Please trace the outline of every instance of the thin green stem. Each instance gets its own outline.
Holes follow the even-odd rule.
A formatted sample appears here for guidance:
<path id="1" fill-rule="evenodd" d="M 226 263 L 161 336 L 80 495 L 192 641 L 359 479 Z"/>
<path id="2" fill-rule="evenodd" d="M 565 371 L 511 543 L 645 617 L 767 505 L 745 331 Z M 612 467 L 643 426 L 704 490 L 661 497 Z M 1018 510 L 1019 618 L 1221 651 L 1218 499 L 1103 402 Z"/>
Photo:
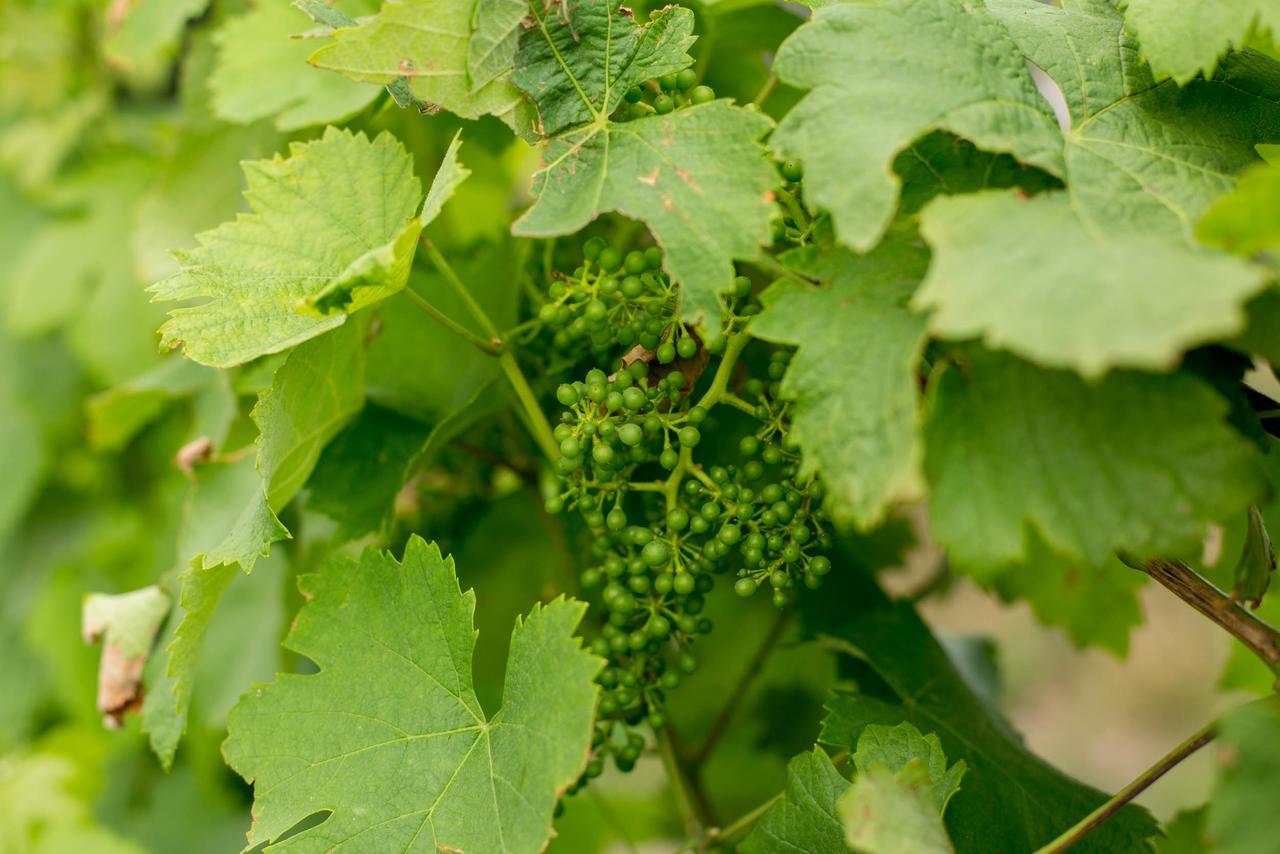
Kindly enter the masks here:
<path id="1" fill-rule="evenodd" d="M 712 381 L 706 392 L 696 405 L 707 410 L 721 401 L 722 397 L 726 392 L 729 382 L 739 357 L 749 342 L 750 338 L 745 332 L 739 332 L 728 337 L 722 357 Z"/>
<path id="2" fill-rule="evenodd" d="M 547 458 L 554 461 L 559 457 L 559 447 L 554 438 L 551 427 L 536 397 L 510 349 L 504 347 L 498 356 L 500 366 L 520 404 L 523 420 L 539 447 Z M 466 305 L 475 319 L 494 342 L 501 344 L 502 340 L 493 322 L 431 240 L 423 238 L 422 243 L 429 258 Z"/>
<path id="3" fill-rule="evenodd" d="M 1035 854 L 1059 854 L 1066 851 L 1078 843 L 1088 834 L 1106 821 L 1166 773 L 1212 740 L 1216 734 L 1216 723 L 1210 723 L 1189 737 L 1102 805 L 1050 843 L 1039 849 Z"/>
<path id="4" fill-rule="evenodd" d="M 703 825 L 699 817 L 683 770 L 680 765 L 669 729 L 665 728 L 656 732 L 656 742 L 679 810 L 686 826 L 687 836 L 700 836 Z"/>
<path id="5" fill-rule="evenodd" d="M 739 818 L 724 828 L 713 829 L 710 842 L 725 843 L 731 842 L 747 832 L 779 801 L 783 798 L 784 794 L 780 792 L 775 795 Z"/>
<path id="6" fill-rule="evenodd" d="M 764 102 L 773 91 L 779 81 L 776 75 L 771 72 L 762 86 L 751 102 L 758 107 L 762 106 Z"/>
<path id="7" fill-rule="evenodd" d="M 416 292 L 411 288 L 406 288 L 402 291 L 415 305 L 430 317 L 477 348 L 489 355 L 496 356 L 501 354 L 503 346 L 481 338 L 451 318 Z"/>

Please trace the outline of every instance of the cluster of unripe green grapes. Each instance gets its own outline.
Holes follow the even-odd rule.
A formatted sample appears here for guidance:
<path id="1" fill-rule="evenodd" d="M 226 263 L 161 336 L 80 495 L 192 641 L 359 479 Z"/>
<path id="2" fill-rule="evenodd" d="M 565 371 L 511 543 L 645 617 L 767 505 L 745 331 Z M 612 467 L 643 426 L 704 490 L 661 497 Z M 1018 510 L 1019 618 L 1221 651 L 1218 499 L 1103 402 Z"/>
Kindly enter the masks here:
<path id="1" fill-rule="evenodd" d="M 632 767 L 644 743 L 635 726 L 664 727 L 666 694 L 698 666 L 692 643 L 713 628 L 702 612 L 718 576 L 735 571 L 734 592 L 746 597 L 767 586 L 776 607 L 787 607 L 797 585 L 816 587 L 832 565 L 820 552 L 830 546 L 821 482 L 800 473 L 798 454 L 787 443 L 789 417 L 778 388 L 790 354 L 782 349 L 771 353 L 766 378 L 741 382 L 741 396 L 727 389 L 708 405 L 723 403 L 725 397 L 753 419 L 754 428 L 739 440 L 733 464 L 704 466 L 697 461 L 704 430 L 716 429 L 712 412 L 694 400 L 695 373 L 705 367 L 700 339 L 678 321 L 666 278 L 648 267 L 647 252 L 620 253 L 597 242 L 586 245 L 587 262 L 553 295 L 554 323 L 562 330 L 578 322 L 602 296 L 610 277 L 650 274 L 643 291 L 626 299 L 645 305 L 662 305 L 662 311 L 640 310 L 647 319 L 633 340 L 635 315 L 610 299 L 598 328 L 625 335 L 614 340 L 613 359 L 626 347 L 644 346 L 612 374 L 593 367 L 582 380 L 559 385 L 555 396 L 564 409 L 553 433 L 562 453 L 556 463 L 557 484 L 545 501 L 548 512 L 578 511 L 591 533 L 591 563 L 581 574 L 581 586 L 603 606 L 601 632 L 590 644 L 608 663 L 598 679 L 602 689 L 593 755 L 583 780 L 600 773 L 609 756 L 622 771 Z M 739 277 L 731 304 L 729 330 L 759 309 L 750 301 L 751 281 Z M 726 336 L 720 337 L 709 355 L 724 353 Z"/>
<path id="2" fill-rule="evenodd" d="M 557 278 L 548 289 L 548 300 L 539 311 L 539 319 L 545 327 L 553 331 L 552 346 L 561 353 L 581 353 L 585 342 L 602 358 L 618 346 L 629 348 L 638 345 L 656 351 L 660 364 L 668 364 L 678 356 L 689 357 L 697 351 L 697 343 L 682 326 L 676 335 L 665 338 L 678 303 L 678 291 L 662 270 L 662 251 L 656 247 L 622 253 L 606 244 L 602 238 L 593 238 L 584 245 L 584 261 L 571 275 Z"/>
<path id="3" fill-rule="evenodd" d="M 665 75 L 630 88 L 624 95 L 624 104 L 619 110 L 617 117 L 624 120 L 642 118 L 655 114 L 664 115 L 686 106 L 708 103 L 715 99 L 715 94 L 711 87 L 697 84 L 697 74 L 693 69 L 687 68 L 676 73 Z"/>

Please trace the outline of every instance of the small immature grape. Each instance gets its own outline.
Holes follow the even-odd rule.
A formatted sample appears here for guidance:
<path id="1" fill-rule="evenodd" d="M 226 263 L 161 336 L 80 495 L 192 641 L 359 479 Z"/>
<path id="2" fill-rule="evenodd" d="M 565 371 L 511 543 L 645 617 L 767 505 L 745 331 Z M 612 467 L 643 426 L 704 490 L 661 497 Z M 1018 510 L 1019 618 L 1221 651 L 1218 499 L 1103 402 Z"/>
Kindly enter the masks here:
<path id="1" fill-rule="evenodd" d="M 752 288 L 752 283 L 746 276 L 737 276 L 734 280 L 734 296 L 741 299 L 747 297 L 751 294 Z"/>
<path id="2" fill-rule="evenodd" d="M 651 728 L 656 731 L 661 730 L 666 726 L 666 718 L 663 713 L 655 711 L 650 713 L 647 717 L 647 721 Z"/>
<path id="3" fill-rule="evenodd" d="M 827 557 L 820 555 L 813 557 L 809 564 L 809 570 L 815 575 L 820 577 L 828 574 L 831 568 L 831 562 Z"/>
<path id="4" fill-rule="evenodd" d="M 742 438 L 739 443 L 739 451 L 744 456 L 753 456 L 760 451 L 760 441 L 754 436 L 749 435 Z"/>
<path id="5" fill-rule="evenodd" d="M 723 526 L 718 533 L 719 540 L 726 545 L 734 545 L 739 541 L 742 535 L 741 529 L 738 525 L 730 523 Z"/>
<path id="6" fill-rule="evenodd" d="M 699 105 L 711 102 L 715 99 L 715 95 L 714 91 L 711 87 L 704 85 L 700 85 L 693 88 L 690 93 L 690 99 L 692 104 Z"/>
<path id="7" fill-rule="evenodd" d="M 624 95 L 624 98 L 627 103 L 634 104 L 639 102 L 643 96 L 643 89 L 639 86 L 633 86 L 628 89 Z"/>
<path id="8" fill-rule="evenodd" d="M 738 579 L 734 585 L 734 592 L 739 596 L 743 598 L 749 598 L 755 593 L 757 586 L 756 582 L 749 576 L 745 576 Z"/>
<path id="9" fill-rule="evenodd" d="M 606 525 L 610 530 L 619 531 L 625 528 L 628 522 L 626 514 L 621 508 L 615 507 L 606 515 Z"/>
<path id="10" fill-rule="evenodd" d="M 614 449 L 610 446 L 601 442 L 597 442 L 593 447 L 592 452 L 592 457 L 595 462 L 603 467 L 608 467 L 613 463 L 615 456 Z"/>
<path id="11" fill-rule="evenodd" d="M 668 512 L 666 518 L 667 529 L 677 532 L 682 531 L 688 526 L 690 521 L 689 514 L 684 510 L 677 507 Z"/>
<path id="12" fill-rule="evenodd" d="M 581 448 L 579 440 L 573 436 L 569 436 L 560 442 L 560 449 L 563 456 L 571 458 L 579 456 L 581 452 Z"/>
<path id="13" fill-rule="evenodd" d="M 580 574 L 580 582 L 583 588 L 592 588 L 598 585 L 601 581 L 601 574 L 598 568 L 587 568 Z"/>
<path id="14" fill-rule="evenodd" d="M 690 653 L 686 652 L 681 655 L 678 664 L 679 669 L 684 673 L 691 674 L 697 670 L 698 664 L 697 658 Z"/>
<path id="15" fill-rule="evenodd" d="M 563 406 L 572 406 L 578 402 L 579 398 L 579 394 L 573 385 L 565 383 L 559 386 L 556 393 L 557 399 Z"/>
<path id="16" fill-rule="evenodd" d="M 647 261 L 643 252 L 638 250 L 634 250 L 627 253 L 624 263 L 626 272 L 630 274 L 637 275 L 645 271 L 648 266 Z"/>
<path id="17" fill-rule="evenodd" d="M 607 242 L 602 238 L 597 236 L 591 238 L 584 243 L 583 250 L 583 256 L 588 260 L 594 261 L 598 259 L 603 249 L 607 247 Z"/>
<path id="18" fill-rule="evenodd" d="M 669 447 L 663 450 L 659 457 L 659 464 L 664 468 L 668 470 L 674 469 L 678 463 L 679 456 L 677 451 Z"/>
<path id="19" fill-rule="evenodd" d="M 622 263 L 622 259 L 618 251 L 607 246 L 600 250 L 597 262 L 602 269 L 610 272 L 618 269 Z"/>
<path id="20" fill-rule="evenodd" d="M 642 560 L 649 566 L 654 567 L 663 565 L 670 559 L 670 550 L 666 543 L 657 540 L 653 540 L 644 546 L 641 553 Z"/>
<path id="21" fill-rule="evenodd" d="M 632 447 L 639 445 L 643 440 L 643 430 L 639 425 L 632 423 L 627 423 L 618 428 L 618 439 L 625 445 Z"/>
<path id="22" fill-rule="evenodd" d="M 622 394 L 622 400 L 623 404 L 628 410 L 635 411 L 643 410 L 649 401 L 644 391 L 639 388 L 634 386 L 626 388 Z"/>
<path id="23" fill-rule="evenodd" d="M 691 337 L 687 336 L 680 339 L 676 345 L 676 352 L 683 358 L 692 358 L 697 352 L 697 342 Z"/>
<path id="24" fill-rule="evenodd" d="M 563 511 L 564 505 L 563 499 L 559 496 L 551 496 L 546 499 L 544 505 L 545 509 L 548 514 L 555 515 Z"/>
<path id="25" fill-rule="evenodd" d="M 790 597 L 786 591 L 782 589 L 775 589 L 773 593 L 772 600 L 775 607 L 780 608 L 784 608 L 790 603 Z"/>
<path id="26" fill-rule="evenodd" d="M 644 285 L 638 277 L 634 276 L 627 276 L 621 281 L 620 290 L 624 297 L 628 299 L 635 299 L 643 294 L 644 290 Z"/>
<path id="27" fill-rule="evenodd" d="M 676 86 L 681 91 L 686 91 L 692 88 L 697 81 L 697 73 L 691 68 L 686 68 L 677 73 L 676 78 Z"/>
<path id="28" fill-rule="evenodd" d="M 651 246 L 644 249 L 644 254 L 649 270 L 658 270 L 662 268 L 663 255 L 662 250 L 656 246 Z"/>
<path id="29" fill-rule="evenodd" d="M 691 573 L 687 572 L 678 573 L 674 578 L 672 588 L 675 593 L 682 596 L 687 596 L 696 590 L 696 581 Z"/>
<path id="30" fill-rule="evenodd" d="M 675 107 L 674 102 L 670 96 L 665 94 L 660 94 L 654 98 L 653 106 L 656 112 L 661 115 L 667 114 L 673 111 Z"/>
<path id="31" fill-rule="evenodd" d="M 682 372 L 678 370 L 672 370 L 667 376 L 665 381 L 668 389 L 681 389 L 685 385 L 686 379 Z"/>
<path id="32" fill-rule="evenodd" d="M 658 361 L 662 364 L 670 364 L 676 357 L 676 350 L 673 344 L 668 341 L 661 344 L 657 349 L 656 354 Z"/>
<path id="33" fill-rule="evenodd" d="M 677 73 L 663 75 L 658 78 L 659 85 L 663 91 L 668 92 L 675 91 L 677 87 L 678 79 Z"/>

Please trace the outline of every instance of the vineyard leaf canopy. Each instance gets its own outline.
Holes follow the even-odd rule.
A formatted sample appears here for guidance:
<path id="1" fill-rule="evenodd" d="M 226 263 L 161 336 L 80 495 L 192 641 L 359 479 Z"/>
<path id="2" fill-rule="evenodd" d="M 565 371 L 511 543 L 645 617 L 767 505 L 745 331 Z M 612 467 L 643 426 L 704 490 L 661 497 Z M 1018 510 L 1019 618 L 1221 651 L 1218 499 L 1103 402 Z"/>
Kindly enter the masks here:
<path id="1" fill-rule="evenodd" d="M 198 236 L 199 246 L 180 253 L 181 272 L 151 286 L 157 300 L 207 299 L 205 303 L 173 310 L 161 331 L 165 346 L 182 346 L 189 359 L 223 368 L 290 347 L 343 324 L 347 316 L 404 288 L 424 218 L 416 213 L 422 200 L 421 185 L 413 175 L 411 159 L 399 142 L 386 133 L 371 141 L 363 135 L 329 127 L 320 141 L 291 144 L 290 156 L 245 163 L 250 212 Z M 456 160 L 458 141 L 456 137 L 435 178 L 442 188 L 433 194 L 430 215 L 467 172 Z"/>
<path id="2" fill-rule="evenodd" d="M 1062 774 L 1030 753 L 1009 724 L 976 695 L 909 603 L 889 601 L 870 581 L 856 573 L 831 574 L 823 595 L 805 601 L 802 616 L 808 632 L 839 644 L 877 674 L 884 684 L 873 693 L 835 693 L 818 740 L 836 749 L 854 749 L 867 725 L 895 725 L 907 720 L 920 731 L 936 733 L 947 757 L 967 763 L 964 784 L 947 807 L 946 826 L 957 851 L 967 854 L 1021 854 L 1041 847 L 1106 800 L 1105 795 Z M 1143 841 L 1156 832 L 1155 822 L 1141 808 L 1127 807 L 1080 843 L 1079 849 L 1086 854 L 1112 854 L 1117 851 L 1146 850 Z"/>
<path id="3" fill-rule="evenodd" d="M 469 75 L 467 57 L 478 49 L 471 30 L 473 20 L 484 35 L 500 24 L 488 7 L 496 5 L 476 0 L 388 0 L 376 14 L 333 32 L 332 43 L 318 49 L 308 60 L 316 67 L 333 71 L 364 83 L 390 85 L 405 77 L 412 97 L 470 119 L 492 113 L 515 127 L 521 94 L 511 83 L 509 73 L 514 45 L 509 33 L 498 33 L 499 44 L 506 44 L 505 64 L 503 53 L 495 47 L 491 54 L 500 67 L 496 72 L 479 59 L 481 79 Z M 524 13 L 524 3 L 515 3 L 519 13 L 513 22 L 517 27 Z"/>
<path id="4" fill-rule="evenodd" d="M 306 64 L 307 57 L 317 48 L 309 40 L 292 38 L 307 26 L 307 18 L 286 2 L 258 2 L 242 14 L 228 19 L 213 35 L 218 49 L 218 59 L 209 81 L 214 112 L 225 121 L 245 124 L 272 117 L 278 130 L 289 131 L 341 120 L 362 110 L 379 95 L 379 89 L 332 74 L 318 74 Z M 369 8 L 370 4 L 362 0 L 340 3 L 338 7 L 356 14 Z"/>
<path id="5" fill-rule="evenodd" d="M 743 852 L 802 851 L 842 851 L 851 849 L 868 854 L 904 854 L 952 850 L 940 818 L 966 770 L 963 760 L 949 768 L 937 735 L 923 736 L 910 722 L 903 722 L 895 726 L 869 725 L 861 733 L 853 759 L 858 770 L 852 786 L 841 776 L 826 753 L 819 748 L 793 758 L 788 765 L 784 796 L 764 815 L 743 844 Z"/>
<path id="6" fill-rule="evenodd" d="M 1187 347 L 1239 331 L 1244 321 L 1243 302 L 1263 285 L 1262 276 L 1242 262 L 1189 244 L 1190 229 L 1212 199 L 1231 188 L 1236 173 L 1256 160 L 1255 143 L 1280 136 L 1280 65 L 1255 57 L 1234 59 L 1224 67 L 1221 81 L 1197 81 L 1181 91 L 1171 82 L 1157 84 L 1123 32 L 1123 20 L 1106 0 L 1071 0 L 1059 9 L 1030 0 L 994 0 L 986 5 L 1017 42 L 1016 51 L 1046 71 L 1060 87 L 1071 117 L 1064 137 L 1067 189 L 1026 200 L 1011 194 L 984 194 L 935 200 L 923 215 L 922 232 L 935 251 L 935 263 L 915 301 L 916 307 L 932 309 L 930 330 L 943 338 L 982 338 L 989 346 L 1005 348 L 1045 365 L 1069 367 L 1094 377 L 1115 366 L 1169 369 Z M 972 265 L 980 257 L 983 274 L 977 277 Z"/>
<path id="7" fill-rule="evenodd" d="M 682 287 L 682 316 L 691 321 L 706 320 L 705 334 L 717 337 L 722 295 L 733 284 L 733 258 L 752 258 L 768 237 L 772 189 L 777 179 L 758 140 L 772 125 L 766 116 L 720 101 L 624 122 L 608 119 L 630 84 L 693 64 L 685 50 L 692 41 L 692 12 L 677 6 L 660 10 L 642 28 L 616 0 L 587 0 L 581 3 L 547 8 L 533 3 L 534 26 L 520 35 L 513 78 L 534 100 L 546 134 L 541 169 L 534 177 L 534 204 L 512 227 L 517 236 L 545 237 L 573 233 L 609 210 L 644 221 L 665 253 L 665 268 Z"/>
<path id="8" fill-rule="evenodd" d="M 862 252 L 876 244 L 896 211 L 901 180 L 891 171 L 894 159 L 916 139 L 933 130 L 948 130 L 990 151 L 1006 151 L 1053 174 L 1063 175 L 1062 140 L 1053 113 L 1035 88 L 1013 41 L 980 5 L 943 0 L 906 0 L 892 4 L 860 1 L 822 7 L 782 45 L 774 68 L 782 81 L 809 91 L 781 122 L 770 143 L 778 154 L 804 162 L 806 198 L 832 214 L 839 241 Z"/>
<path id="9" fill-rule="evenodd" d="M 232 712 L 224 753 L 230 765 L 256 785 L 250 844 L 275 839 L 306 817 L 329 810 L 327 819 L 275 846 L 280 850 L 321 851 L 347 843 L 374 850 L 538 851 L 549 840 L 555 798 L 582 772 L 590 743 L 597 690 L 593 680 L 602 662 L 582 649 L 573 635 L 586 606 L 563 598 L 534 608 L 513 630 L 501 710 L 487 720 L 472 688 L 474 594 L 460 592 L 452 560 L 443 558 L 437 547 L 413 536 L 402 561 L 368 550 L 359 561 L 335 560 L 320 574 L 301 577 L 300 586 L 308 601 L 297 619 L 286 646 L 316 662 L 320 672 L 309 676 L 282 675 L 273 683 L 253 689 Z"/>
<path id="10" fill-rule="evenodd" d="M 802 273 L 827 281 L 819 289 L 783 278 L 763 294 L 765 309 L 750 326 L 753 336 L 800 346 L 783 379 L 782 394 L 795 400 L 791 434 L 803 449 L 805 466 L 821 473 L 829 490 L 829 505 L 835 518 L 866 528 L 879 522 L 893 502 L 914 498 L 920 491 L 916 372 L 926 339 L 925 320 L 905 307 L 928 262 L 925 252 L 903 241 L 887 240 L 869 254 L 860 257 L 840 247 L 824 254 L 809 248 L 787 254 L 784 263 Z"/>
<path id="11" fill-rule="evenodd" d="M 983 576 L 1026 557 L 1027 524 L 1056 552 L 1100 566 L 1119 548 L 1138 554 L 1180 554 L 1200 543 L 1206 524 L 1238 514 L 1268 490 L 1257 450 L 1226 423 L 1227 404 L 1207 384 L 1189 374 L 1155 375 L 1123 372 L 1111 374 L 1100 384 L 1088 384 L 1074 373 L 1039 368 L 1008 355 L 971 349 L 964 367 L 948 369 L 936 382 L 925 429 L 925 471 L 929 481 L 932 529 L 956 566 Z"/>
<path id="12" fill-rule="evenodd" d="M 1217 200 L 1206 212 L 1197 225 L 1197 235 L 1202 241 L 1242 255 L 1251 255 L 1280 247 L 1280 164 L 1272 165 L 1259 164 L 1244 174 L 1233 192 Z"/>
<path id="13" fill-rule="evenodd" d="M 1142 52 L 1158 78 L 1172 77 L 1178 84 L 1185 84 L 1199 74 L 1212 75 L 1222 55 L 1232 48 L 1239 49 L 1244 46 L 1251 31 L 1268 29 L 1280 34 L 1280 7 L 1271 0 L 1216 0 L 1210 3 L 1188 2 L 1184 0 L 1128 0 L 1125 9 L 1126 22 L 1141 42 Z"/>

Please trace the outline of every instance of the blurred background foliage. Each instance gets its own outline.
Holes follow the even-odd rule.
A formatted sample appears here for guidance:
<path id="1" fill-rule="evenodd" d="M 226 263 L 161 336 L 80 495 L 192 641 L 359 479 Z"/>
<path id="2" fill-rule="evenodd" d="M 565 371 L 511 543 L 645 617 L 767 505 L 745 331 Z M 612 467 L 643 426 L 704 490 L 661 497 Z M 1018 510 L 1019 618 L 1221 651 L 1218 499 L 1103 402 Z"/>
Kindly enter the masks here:
<path id="1" fill-rule="evenodd" d="M 494 366 L 442 334 L 400 296 L 387 302 L 369 358 L 368 398 L 360 429 L 340 436 L 321 461 L 307 495 L 286 510 L 294 536 L 247 576 L 237 574 L 214 619 L 197 675 L 189 733 L 171 773 L 162 772 L 131 715 L 120 732 L 105 728 L 94 703 L 99 650 L 81 640 L 80 607 L 86 594 L 173 585 L 201 516 L 198 485 L 174 460 L 195 437 L 209 437 L 214 455 L 235 455 L 256 438 L 248 413 L 278 359 L 220 372 L 181 361 L 156 347 L 163 310 L 150 303 L 144 287 L 177 269 L 171 252 L 242 209 L 240 160 L 271 156 L 335 123 L 397 136 L 416 157 L 418 175 L 431 175 L 460 122 L 397 108 L 384 92 L 306 67 L 308 19 L 279 0 L 0 0 L 0 649 L 0 852 L 223 852 L 242 846 L 251 794 L 218 754 L 228 710 L 251 683 L 308 663 L 284 659 L 278 644 L 299 601 L 293 581 L 382 512 L 376 502 L 395 496 L 397 526 L 363 539 L 400 548 L 409 531 L 425 531 L 455 554 L 463 583 L 479 594 L 477 687 L 486 708 L 495 708 L 511 620 L 534 600 L 576 588 L 577 570 L 562 534 L 511 470 L 528 450 L 510 448 L 506 467 L 489 462 L 511 416 L 493 390 Z M 1242 691 L 1266 690 L 1265 674 L 1213 627 L 1155 588 L 1132 595 L 1143 576 L 1133 572 L 1116 611 L 1031 595 L 1048 613 L 977 590 L 967 583 L 932 591 L 922 611 L 970 675 L 1047 759 L 1100 788 L 1114 790 Z M 829 654 L 789 633 L 753 684 L 703 780 L 726 816 L 740 815 L 778 791 L 787 759 L 811 745 L 836 673 Z M 516 322 L 522 254 L 506 231 L 537 156 L 494 120 L 469 125 L 462 157 L 473 175 L 432 228 L 500 324 Z M 647 757 L 633 775 L 612 775 L 566 806 L 552 850 L 668 850 L 660 840 L 679 833 L 661 766 Z M 787 8 L 729 1 L 699 5 L 698 63 L 718 94 L 749 101 L 766 80 L 767 50 L 802 19 Z M 713 597 L 711 616 L 721 628 L 703 642 L 704 667 L 673 700 L 673 720 L 685 736 L 701 736 L 777 617 L 766 602 Z M 906 535 L 911 520 L 897 520 L 858 546 L 860 559 L 898 593 L 927 586 L 941 559 Z M 1159 817 L 1204 799 L 1213 770 L 1206 752 L 1142 798 Z M 362 454 L 361 436 L 383 436 L 359 491 L 336 457 Z M 466 427 L 467 442 L 440 445 L 403 491 L 400 477 L 430 433 L 449 439 Z M 424 267 L 412 278 L 445 312 L 460 316 Z M 1243 532 L 1227 532 L 1214 560 L 1228 573 Z M 780 115 L 796 94 L 778 86 L 763 106 Z M 370 11 L 367 0 L 343 0 L 348 14 Z"/>

